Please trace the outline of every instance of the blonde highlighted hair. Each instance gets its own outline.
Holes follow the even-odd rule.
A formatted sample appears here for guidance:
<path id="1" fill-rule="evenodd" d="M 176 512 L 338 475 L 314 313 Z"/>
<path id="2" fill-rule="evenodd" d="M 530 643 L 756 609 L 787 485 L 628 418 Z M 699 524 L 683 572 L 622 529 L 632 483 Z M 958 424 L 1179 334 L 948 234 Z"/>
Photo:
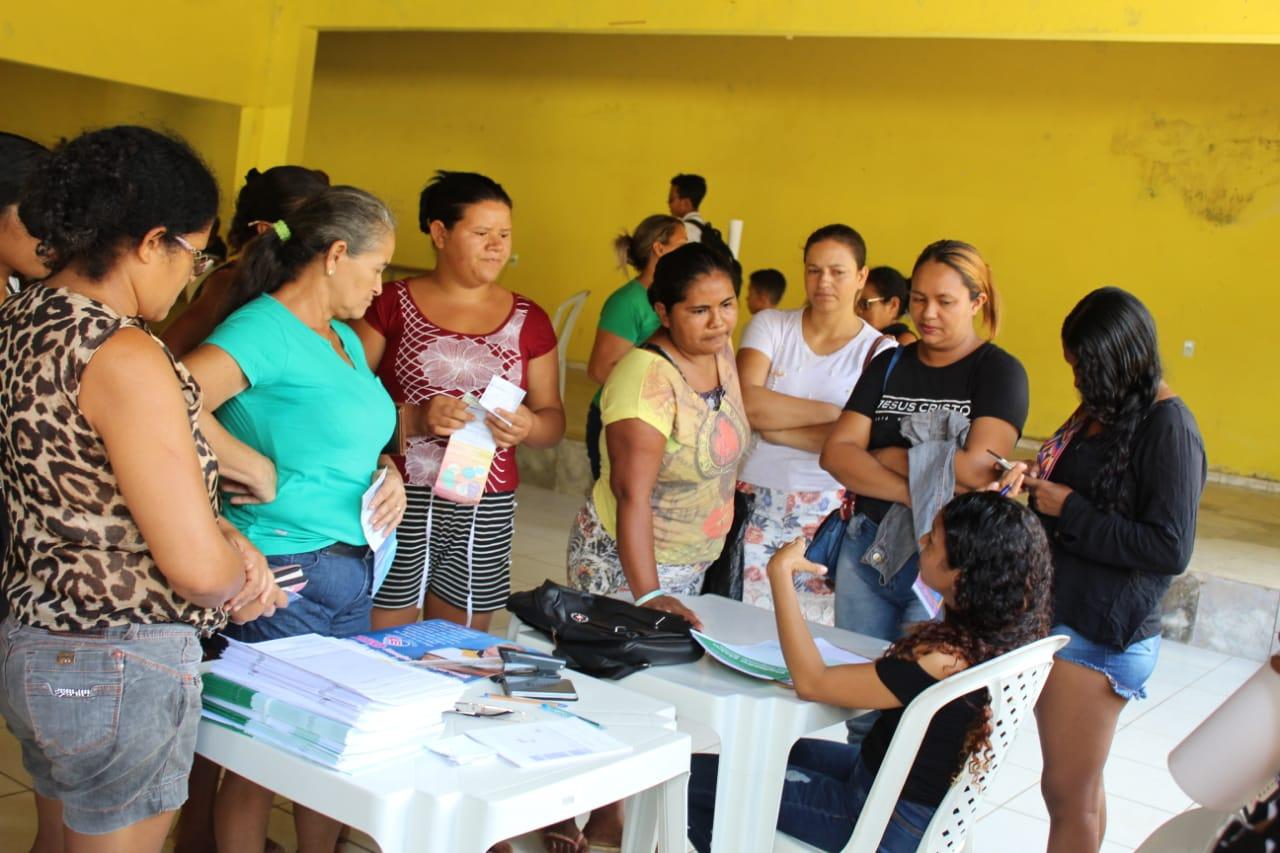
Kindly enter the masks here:
<path id="1" fill-rule="evenodd" d="M 987 329 L 987 340 L 994 340 L 998 332 L 1001 319 L 1001 308 L 999 296 L 994 283 L 990 267 L 973 245 L 957 240 L 944 239 L 932 243 L 923 250 L 913 266 L 913 276 L 925 264 L 931 262 L 944 264 L 956 272 L 961 278 L 972 300 L 984 294 L 986 299 L 982 309 L 983 319 Z"/>

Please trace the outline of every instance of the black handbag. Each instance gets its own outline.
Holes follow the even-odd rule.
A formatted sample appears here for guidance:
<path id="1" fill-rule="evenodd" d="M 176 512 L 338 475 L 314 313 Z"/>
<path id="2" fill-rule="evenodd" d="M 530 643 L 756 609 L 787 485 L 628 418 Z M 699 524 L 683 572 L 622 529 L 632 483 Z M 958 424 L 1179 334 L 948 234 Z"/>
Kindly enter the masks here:
<path id="1" fill-rule="evenodd" d="M 743 595 L 744 556 L 743 552 L 746 523 L 754 506 L 755 498 L 753 494 L 734 490 L 734 513 L 732 523 L 719 557 L 709 566 L 704 575 L 702 594 L 713 594 L 740 601 Z"/>
<path id="2" fill-rule="evenodd" d="M 567 660 L 570 668 L 595 677 L 618 679 L 649 666 L 691 662 L 701 657 L 704 652 L 692 637 L 690 624 L 681 617 L 604 596 L 584 592 L 547 580 L 537 589 L 511 594 L 506 607 L 524 622 L 544 633 L 554 642 L 554 654 Z"/>

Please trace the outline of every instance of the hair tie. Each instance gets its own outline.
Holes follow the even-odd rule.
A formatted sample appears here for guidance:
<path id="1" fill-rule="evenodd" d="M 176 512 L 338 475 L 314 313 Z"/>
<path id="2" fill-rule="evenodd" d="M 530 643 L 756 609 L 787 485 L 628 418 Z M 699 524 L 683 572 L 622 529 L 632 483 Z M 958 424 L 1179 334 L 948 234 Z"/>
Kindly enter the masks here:
<path id="1" fill-rule="evenodd" d="M 288 242 L 292 235 L 290 229 L 282 218 L 271 223 L 271 226 L 279 238 L 282 243 Z"/>

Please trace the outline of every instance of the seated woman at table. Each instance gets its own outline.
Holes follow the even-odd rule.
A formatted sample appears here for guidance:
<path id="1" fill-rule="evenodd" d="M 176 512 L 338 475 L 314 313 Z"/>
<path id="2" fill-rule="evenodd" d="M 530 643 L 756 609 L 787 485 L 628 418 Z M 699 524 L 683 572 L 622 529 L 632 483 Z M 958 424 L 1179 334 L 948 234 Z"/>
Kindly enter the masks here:
<path id="1" fill-rule="evenodd" d="M 826 568 L 803 559 L 804 541 L 798 538 L 775 554 L 769 565 L 780 644 L 799 697 L 849 708 L 882 709 L 882 714 L 860 745 L 813 739 L 798 740 L 789 758 L 777 829 L 825 851 L 841 851 L 848 842 L 905 708 L 916 696 L 940 680 L 1048 635 L 1051 558 L 1043 527 L 1029 509 L 990 490 L 956 496 L 938 513 L 932 528 L 920 541 L 920 574 L 944 598 L 946 606 L 944 621 L 918 624 L 873 663 L 826 666 L 803 620 L 792 578 L 802 572 L 823 573 Z M 929 725 L 879 848 L 882 853 L 914 852 L 937 807 L 966 761 L 981 767 L 991 732 L 982 699 L 974 692 L 941 708 Z M 689 839 L 701 853 L 710 849 L 719 756 L 694 755 L 689 786 Z"/>
<path id="2" fill-rule="evenodd" d="M 285 604 L 259 552 L 218 514 L 218 461 L 198 421 L 203 391 L 147 327 L 165 316 L 185 284 L 208 264 L 203 251 L 219 201 L 215 178 L 183 141 L 140 127 L 119 126 L 87 133 L 60 145 L 27 177 L 20 214 L 50 272 L 47 285 L 28 287 L 0 307 L 0 479 L 12 534 L 5 565 L 4 594 L 13 609 L 0 630 L 0 713 L 21 746 L 23 766 L 34 782 L 38 829 L 31 850 L 161 850 L 174 813 L 186 797 L 200 713 L 199 637 Z"/>
<path id="3" fill-rule="evenodd" d="M 730 341 L 738 313 L 728 260 L 703 244 L 689 243 L 660 257 L 648 295 L 661 325 L 648 340 L 626 354 L 610 374 L 602 395 L 605 451 L 602 474 L 571 528 L 568 550 L 568 582 L 578 588 L 605 595 L 632 594 L 639 605 L 679 615 L 701 628 L 697 616 L 675 596 L 699 594 L 707 567 L 718 557 L 733 516 L 733 494 L 737 465 L 749 433 Z M 585 830 L 594 843 L 618 843 L 621 833 L 621 810 L 616 806 L 595 811 Z M 584 837 L 570 820 L 543 833 L 549 851 L 564 853 L 587 849 Z"/>
<path id="4" fill-rule="evenodd" d="M 385 531 L 397 526 L 405 510 L 404 486 L 392 462 L 381 452 L 394 432 L 396 408 L 368 365 L 359 338 L 342 320 L 360 318 L 382 288 L 381 275 L 395 250 L 394 221 L 386 205 L 368 193 L 351 187 L 333 187 L 316 196 L 251 243 L 237 272 L 236 297 L 260 293 L 219 325 L 209 339 L 184 360 L 204 391 L 207 403 L 230 434 L 272 462 L 279 478 L 274 501 L 230 506 L 227 517 L 266 554 L 272 568 L 298 567 L 307 581 L 288 609 L 227 634 L 248 643 L 310 633 L 341 637 L 369 630 L 374 564 L 361 522 L 361 498 L 383 466 L 386 477 L 373 500 L 370 524 Z M 272 792 L 227 771 L 215 808 L 216 839 L 220 850 L 262 850 L 272 803 Z M 296 803 L 294 809 L 300 850 L 330 852 L 337 839 L 339 824 Z"/>

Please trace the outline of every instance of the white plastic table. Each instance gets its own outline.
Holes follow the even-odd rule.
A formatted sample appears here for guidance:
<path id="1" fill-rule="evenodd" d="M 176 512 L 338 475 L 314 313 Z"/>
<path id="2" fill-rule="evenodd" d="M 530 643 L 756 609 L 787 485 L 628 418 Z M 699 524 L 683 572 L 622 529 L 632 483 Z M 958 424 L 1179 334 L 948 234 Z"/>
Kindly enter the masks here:
<path id="1" fill-rule="evenodd" d="M 792 746 L 797 739 L 865 712 L 800 700 L 790 687 L 745 676 L 706 656 L 690 664 L 655 667 L 637 672 L 616 683 L 628 689 L 672 704 L 681 720 L 690 719 L 710 727 L 718 734 L 721 744 L 713 840 L 714 851 L 769 851 L 773 847 L 786 762 Z M 755 643 L 778 638 L 773 613 L 721 596 L 678 596 L 703 622 L 704 632 L 718 640 L 733 643 Z M 812 634 L 873 660 L 881 654 L 887 643 L 876 638 L 811 623 Z M 552 645 L 542 634 L 512 618 L 512 632 L 521 643 L 546 649 Z"/>
<path id="2" fill-rule="evenodd" d="M 202 719 L 196 752 L 287 798 L 362 830 L 375 840 L 383 852 L 436 851 L 443 853 L 481 853 L 495 843 L 620 800 L 625 801 L 623 851 L 675 853 L 686 852 L 686 794 L 690 757 L 690 737 L 675 730 L 675 714 L 671 705 L 580 674 L 571 675 L 581 699 L 570 706 L 573 711 L 603 724 L 611 735 L 633 746 L 630 754 L 566 763 L 545 768 L 518 769 L 499 759 L 458 768 L 430 752 L 353 775 L 338 773 Z M 477 719 L 448 714 L 446 735 L 474 728 L 509 724 L 497 719 Z M 495 685 L 484 679 L 470 687 L 467 697 L 476 697 Z M 549 716 L 531 704 L 524 710 L 525 720 Z"/>

